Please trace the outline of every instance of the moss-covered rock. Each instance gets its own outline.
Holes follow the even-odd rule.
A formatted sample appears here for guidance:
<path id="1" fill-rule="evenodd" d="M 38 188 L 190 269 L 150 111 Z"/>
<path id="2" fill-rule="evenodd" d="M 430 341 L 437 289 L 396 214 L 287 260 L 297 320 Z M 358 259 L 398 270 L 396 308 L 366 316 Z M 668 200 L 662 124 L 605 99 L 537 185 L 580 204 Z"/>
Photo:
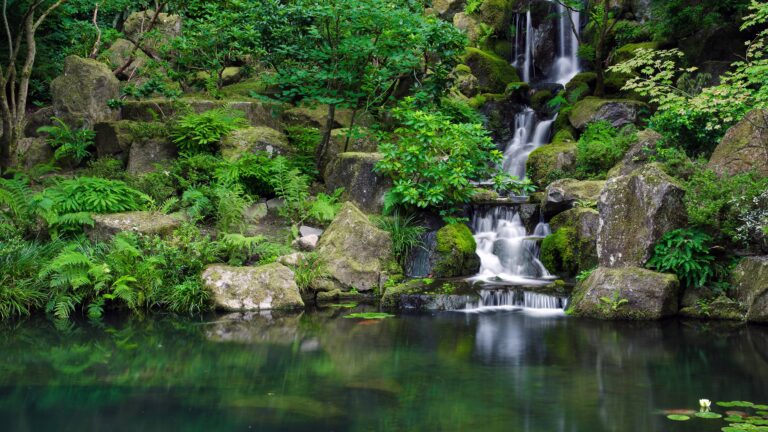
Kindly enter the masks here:
<path id="1" fill-rule="evenodd" d="M 734 270 L 732 275 L 733 297 L 748 308 L 747 319 L 753 322 L 768 323 L 768 256 L 762 256 L 758 257 L 750 257 L 744 258 Z"/>
<path id="2" fill-rule="evenodd" d="M 372 132 L 366 128 L 342 128 L 332 130 L 330 140 L 319 160 L 318 167 L 323 174 L 328 165 L 341 154 L 349 152 L 354 153 L 374 153 L 378 151 L 378 142 Z"/>
<path id="3" fill-rule="evenodd" d="M 163 13 L 159 13 L 152 29 L 154 36 L 144 38 L 142 48 L 157 51 L 162 45 L 167 45 L 171 38 L 181 36 L 182 26 L 182 18 L 178 15 Z M 155 15 L 155 10 L 146 10 L 137 12 L 131 13 L 124 22 L 122 31 L 126 38 L 137 43 L 145 32 L 146 33 L 150 23 L 153 19 Z"/>
<path id="4" fill-rule="evenodd" d="M 284 155 L 291 153 L 291 148 L 286 135 L 279 131 L 268 127 L 250 127 L 234 131 L 221 140 L 221 151 L 224 158 L 231 160 L 235 160 L 248 153 L 265 152 L 271 156 Z"/>
<path id="5" fill-rule="evenodd" d="M 497 32 L 501 32 L 505 30 L 505 27 L 509 25 L 515 0 L 483 0 L 475 14 L 483 24 L 487 25 Z"/>
<path id="6" fill-rule="evenodd" d="M 383 155 L 378 153 L 346 152 L 338 154 L 326 167 L 323 177 L 326 183 L 326 188 L 329 194 L 339 188 L 344 188 L 343 199 L 351 201 L 364 211 L 379 214 L 383 208 L 385 194 L 392 186 L 391 177 L 374 170 L 376 164 L 383 159 Z"/>
<path id="7" fill-rule="evenodd" d="M 675 275 L 657 273 L 637 267 L 614 269 L 599 267 L 585 280 L 576 285 L 567 312 L 574 316 L 611 320 L 655 320 L 674 315 L 678 312 L 678 297 L 679 283 Z"/>
<path id="8" fill-rule="evenodd" d="M 567 83 L 565 87 L 568 100 L 574 102 L 584 99 L 586 97 L 591 95 L 594 90 L 597 78 L 597 74 L 593 72 L 582 72 L 573 77 L 569 83 Z"/>
<path id="9" fill-rule="evenodd" d="M 649 164 L 627 175 L 609 180 L 602 191 L 598 205 L 601 220 L 598 238 L 598 253 L 601 267 L 643 266 L 650 257 L 655 245 L 664 234 L 675 229 L 685 227 L 687 223 L 687 215 L 683 199 L 686 191 L 675 180 L 661 170 L 657 164 Z"/>
<path id="10" fill-rule="evenodd" d="M 45 138 L 23 138 L 17 141 L 15 148 L 11 149 L 11 166 L 14 166 L 25 169 L 29 169 L 39 164 L 43 164 L 53 160 L 54 153 L 52 148 Z"/>
<path id="11" fill-rule="evenodd" d="M 360 291 L 368 291 L 380 289 L 395 269 L 392 248 L 392 242 L 390 234 L 376 227 L 357 207 L 348 202 L 342 208 L 334 220 L 322 235 L 316 251 L 326 264 L 330 280 L 337 288 L 343 291 L 349 291 L 353 289 Z"/>
<path id="12" fill-rule="evenodd" d="M 679 314 L 684 317 L 713 320 L 745 321 L 747 309 L 741 303 L 726 296 L 715 292 L 705 287 L 699 288 L 688 288 L 684 291 L 681 302 L 681 307 Z"/>
<path id="13" fill-rule="evenodd" d="M 527 163 L 527 172 L 530 179 L 539 187 L 544 187 L 554 179 L 564 177 L 575 168 L 576 162 L 577 144 L 573 138 L 565 135 L 560 136 L 556 136 L 554 141 L 550 144 L 542 146 L 534 150 L 529 156 Z"/>
<path id="14" fill-rule="evenodd" d="M 167 215 L 159 213 L 139 211 L 140 212 L 131 212 L 97 215 L 93 215 L 94 225 L 86 229 L 86 233 L 92 241 L 108 241 L 115 235 L 122 232 L 131 232 L 143 235 L 147 235 L 170 236 L 181 224 L 184 218 L 179 215 Z"/>
<path id="15" fill-rule="evenodd" d="M 599 214 L 596 210 L 584 208 L 574 208 L 558 215 L 550 221 L 554 233 L 543 240 L 541 247 L 541 261 L 549 271 L 554 272 L 564 277 L 575 277 L 579 272 L 595 268 L 598 262 L 596 244 L 599 221 Z"/>
<path id="16" fill-rule="evenodd" d="M 479 89 L 479 80 L 472 74 L 472 70 L 466 65 L 457 65 L 453 72 L 456 89 L 463 95 L 469 98 L 475 97 L 478 93 Z"/>
<path id="17" fill-rule="evenodd" d="M 261 101 L 219 101 L 191 98 L 184 98 L 179 100 L 159 99 L 150 99 L 138 101 L 126 101 L 121 110 L 121 119 L 128 120 L 147 122 L 168 120 L 176 116 L 192 112 L 199 113 L 218 108 L 228 108 L 240 111 L 244 113 L 251 126 L 261 126 L 283 131 L 282 113 L 288 108 L 285 104 L 279 102 Z"/>
<path id="18" fill-rule="evenodd" d="M 137 74 L 138 71 L 145 67 L 149 58 L 142 50 L 134 51 L 134 42 L 124 39 L 116 39 L 104 54 L 112 70 L 115 70 L 123 66 L 130 56 L 133 55 L 133 60 L 127 68 L 122 73 L 121 77 L 126 79 Z"/>
<path id="19" fill-rule="evenodd" d="M 328 112 L 328 106 L 324 105 L 320 105 L 312 107 L 294 107 L 283 111 L 282 119 L 287 125 L 312 127 L 320 129 L 324 129 L 326 125 Z M 332 129 L 351 127 L 354 113 L 355 117 L 354 121 L 356 126 L 366 126 L 370 124 L 370 116 L 363 113 L 355 113 L 349 109 L 344 109 L 336 108 Z"/>
<path id="20" fill-rule="evenodd" d="M 478 19 L 463 12 L 458 12 L 453 17 L 453 24 L 456 28 L 465 32 L 470 43 L 473 44 L 477 42 L 480 36 L 481 30 L 481 24 Z"/>
<path id="21" fill-rule="evenodd" d="M 656 146 L 663 138 L 660 134 L 650 129 L 646 129 L 637 133 L 637 138 L 620 162 L 608 172 L 608 178 L 612 178 L 629 174 L 635 170 L 649 163 L 651 159 L 656 153 Z"/>
<path id="22" fill-rule="evenodd" d="M 107 104 L 109 100 L 120 98 L 119 82 L 107 65 L 98 61 L 69 55 L 64 62 L 64 71 L 62 75 L 54 79 L 51 83 L 51 91 L 55 115 L 72 126 L 79 126 L 83 124 L 90 127 L 99 122 L 117 120 L 118 111 L 113 111 Z"/>
<path id="23" fill-rule="evenodd" d="M 456 14 L 464 11 L 466 4 L 466 0 L 432 0 L 432 7 L 435 12 L 441 18 L 447 21 L 451 22 Z"/>
<path id="24" fill-rule="evenodd" d="M 551 216 L 572 208 L 577 201 L 582 201 L 596 204 L 599 199 L 602 190 L 606 182 L 601 180 L 583 181 L 572 179 L 562 179 L 554 182 L 547 186 L 544 198 L 541 203 L 542 207 L 542 212 L 547 216 Z"/>
<path id="25" fill-rule="evenodd" d="M 547 89 L 543 89 L 535 92 L 531 97 L 531 105 L 534 110 L 540 111 L 546 108 L 547 102 L 552 99 L 553 95 L 551 91 Z"/>
<path id="26" fill-rule="evenodd" d="M 435 250 L 431 257 L 432 263 L 432 270 L 434 278 L 445 278 L 475 275 L 480 270 L 480 259 L 476 252 L 476 243 L 471 231 L 465 224 L 455 223 L 443 227 L 436 233 L 436 245 Z"/>
<path id="27" fill-rule="evenodd" d="M 622 63 L 635 57 L 635 52 L 639 49 L 647 49 L 654 50 L 658 49 L 660 45 L 659 42 L 652 41 L 648 42 L 633 43 L 625 45 L 615 50 L 612 60 L 614 64 Z"/>
<path id="28" fill-rule="evenodd" d="M 753 170 L 763 176 L 768 176 L 768 110 L 753 110 L 741 121 L 729 129 L 713 153 L 708 166 L 720 175 L 733 175 Z"/>
<path id="29" fill-rule="evenodd" d="M 202 274 L 203 285 L 212 293 L 213 301 L 217 309 L 231 311 L 268 310 L 295 309 L 305 307 L 294 279 L 294 273 L 287 266 L 277 263 L 257 267 L 235 267 L 223 265 L 212 265 L 207 267 Z"/>
<path id="30" fill-rule="evenodd" d="M 160 164 L 176 158 L 179 149 L 168 137 L 168 128 L 166 124 L 158 122 L 142 122 L 126 120 L 112 122 L 102 122 L 94 125 L 96 155 L 100 158 L 113 158 L 123 161 L 127 166 L 127 170 L 132 173 L 145 173 L 153 170 L 155 164 Z"/>
<path id="31" fill-rule="evenodd" d="M 515 68 L 506 60 L 492 53 L 475 48 L 467 48 L 465 55 L 463 57 L 463 63 L 469 66 L 474 76 L 477 77 L 480 91 L 486 93 L 504 93 L 509 83 L 520 81 L 519 77 Z"/>
<path id="32" fill-rule="evenodd" d="M 627 99 L 618 99 L 612 100 L 593 97 L 587 97 L 576 104 L 571 111 L 569 115 L 569 120 L 572 126 L 578 130 L 583 131 L 587 124 L 592 122 L 604 120 L 609 122 L 613 126 L 617 128 L 630 124 L 638 124 L 642 118 L 642 115 L 648 111 L 648 105 L 639 101 Z"/>
<path id="33" fill-rule="evenodd" d="M 381 299 L 380 304 L 385 310 L 434 311 L 459 310 L 465 307 L 467 303 L 477 301 L 479 297 L 471 285 L 466 280 L 454 280 L 415 279 L 394 286 L 388 287 Z"/>

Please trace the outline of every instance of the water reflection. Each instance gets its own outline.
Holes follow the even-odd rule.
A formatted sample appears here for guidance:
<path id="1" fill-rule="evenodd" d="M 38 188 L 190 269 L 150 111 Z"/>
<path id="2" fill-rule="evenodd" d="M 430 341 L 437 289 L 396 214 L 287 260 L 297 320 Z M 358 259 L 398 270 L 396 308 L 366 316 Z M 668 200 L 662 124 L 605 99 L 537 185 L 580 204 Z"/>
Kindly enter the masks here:
<path id="1" fill-rule="evenodd" d="M 660 323 L 606 323 L 555 316 L 536 316 L 518 311 L 472 314 L 450 313 L 404 316 L 380 322 L 356 321 L 339 317 L 348 311 L 330 310 L 300 314 L 231 314 L 193 323 L 164 318 L 77 325 L 59 330 L 43 319 L 0 328 L 0 423 L 6 431 L 90 430 L 135 431 L 333 430 L 338 431 L 442 430 L 525 431 L 719 431 L 718 423 L 671 424 L 658 414 L 661 409 L 694 407 L 698 398 L 766 401 L 768 384 L 768 328 L 672 321 Z"/>

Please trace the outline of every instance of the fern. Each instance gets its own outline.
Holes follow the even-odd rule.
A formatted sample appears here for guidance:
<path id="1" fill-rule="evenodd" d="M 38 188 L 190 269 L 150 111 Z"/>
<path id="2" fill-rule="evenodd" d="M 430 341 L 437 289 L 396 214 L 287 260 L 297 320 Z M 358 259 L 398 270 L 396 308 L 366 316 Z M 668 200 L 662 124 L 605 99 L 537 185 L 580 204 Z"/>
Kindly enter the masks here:
<path id="1" fill-rule="evenodd" d="M 323 193 L 318 194 L 315 200 L 311 202 L 307 214 L 308 218 L 323 224 L 333 221 L 341 207 L 339 200 L 344 189 L 340 188 L 330 195 Z"/>
<path id="2" fill-rule="evenodd" d="M 287 161 L 284 157 L 278 157 L 273 160 L 272 172 L 273 176 L 271 181 L 276 195 L 284 200 L 285 204 L 280 210 L 281 215 L 289 219 L 293 225 L 298 225 L 306 218 L 307 202 L 309 195 L 309 178 L 302 174 L 298 169 L 290 167 Z"/>
<path id="3" fill-rule="evenodd" d="M 177 144 L 180 150 L 196 153 L 209 151 L 213 150 L 212 146 L 220 141 L 222 137 L 239 128 L 247 126 L 247 122 L 242 111 L 227 109 L 215 109 L 199 114 L 189 114 L 179 119 L 171 134 L 172 141 Z"/>
<path id="4" fill-rule="evenodd" d="M 224 234 L 220 240 L 228 257 L 228 262 L 231 264 L 243 264 L 250 257 L 257 253 L 259 245 L 265 241 L 265 237 L 261 236 L 253 236 L 251 237 L 240 234 Z"/>
<path id="5" fill-rule="evenodd" d="M 63 121 L 56 117 L 52 117 L 53 125 L 39 128 L 36 132 L 48 134 L 46 141 L 55 149 L 54 158 L 57 162 L 66 158 L 70 158 L 78 164 L 91 155 L 89 148 L 94 144 L 95 132 L 87 129 L 81 129 L 73 130 Z"/>
<path id="6" fill-rule="evenodd" d="M 31 228 L 34 221 L 33 215 L 34 209 L 32 202 L 32 192 L 30 187 L 28 178 L 21 174 L 16 174 L 13 178 L 9 179 L 0 178 L 0 211 L 7 214 L 17 227 L 24 229 Z M 3 211 L 3 207 L 7 207 L 7 211 Z"/>
<path id="7" fill-rule="evenodd" d="M 216 216 L 217 222 L 217 228 L 222 232 L 241 231 L 245 228 L 246 220 L 246 212 L 253 202 L 243 191 L 239 185 L 232 185 L 228 187 L 218 185 L 215 189 L 218 201 Z"/>

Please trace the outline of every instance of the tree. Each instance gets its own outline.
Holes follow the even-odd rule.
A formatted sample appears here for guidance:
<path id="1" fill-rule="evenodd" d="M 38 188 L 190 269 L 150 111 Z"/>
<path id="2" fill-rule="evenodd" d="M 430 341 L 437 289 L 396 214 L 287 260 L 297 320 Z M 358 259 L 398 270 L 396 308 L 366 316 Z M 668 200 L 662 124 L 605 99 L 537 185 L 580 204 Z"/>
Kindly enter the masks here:
<path id="1" fill-rule="evenodd" d="M 382 106 L 397 92 L 412 85 L 425 86 L 428 81 L 435 83 L 446 77 L 455 63 L 455 58 L 463 50 L 465 40 L 461 33 L 450 25 L 434 17 L 425 16 L 423 6 L 404 0 L 395 1 L 387 0 L 297 0 L 292 6 L 294 31 L 285 44 L 276 49 L 271 61 L 277 70 L 276 81 L 282 89 L 282 96 L 292 101 L 324 104 L 328 106 L 326 122 L 317 154 L 323 154 L 328 143 L 337 107 L 354 109 L 353 121 L 358 112 Z"/>
<path id="2" fill-rule="evenodd" d="M 0 172 L 4 171 L 10 163 L 10 149 L 22 136 L 29 93 L 29 85 L 37 53 L 36 33 L 43 22 L 48 18 L 50 14 L 62 5 L 67 0 L 58 0 L 52 3 L 41 0 L 31 0 L 15 4 L 14 7 L 24 11 L 22 18 L 18 27 L 14 33 L 8 18 L 8 0 L 3 0 L 2 9 L 2 24 L 4 36 L 7 42 L 7 60 L 0 67 L 0 113 L 2 119 L 2 137 L 0 137 Z"/>

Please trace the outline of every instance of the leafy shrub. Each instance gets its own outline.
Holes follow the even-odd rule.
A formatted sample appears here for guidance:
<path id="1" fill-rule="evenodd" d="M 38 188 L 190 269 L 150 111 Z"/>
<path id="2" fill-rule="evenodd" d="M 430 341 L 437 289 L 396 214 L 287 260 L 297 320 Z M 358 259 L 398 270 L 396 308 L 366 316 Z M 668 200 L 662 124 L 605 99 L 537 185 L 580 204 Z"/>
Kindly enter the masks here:
<path id="1" fill-rule="evenodd" d="M 636 137 L 634 128 L 627 127 L 619 131 L 606 121 L 599 121 L 589 124 L 579 140 L 577 147 L 577 154 L 576 169 L 580 177 L 590 178 L 597 177 L 605 177 L 608 171 L 620 161 Z"/>
<path id="2" fill-rule="evenodd" d="M 45 126 L 38 129 L 37 132 L 48 134 L 46 141 L 55 149 L 54 156 L 55 160 L 59 161 L 66 158 L 72 159 L 76 164 L 80 163 L 91 155 L 89 147 L 93 146 L 95 137 L 95 132 L 88 129 L 72 129 L 67 124 L 57 117 L 52 117 L 54 124 L 50 126 Z"/>
<path id="3" fill-rule="evenodd" d="M 510 194 L 514 196 L 527 196 L 537 191 L 537 188 L 533 182 L 529 179 L 527 177 L 521 180 L 516 177 L 506 173 L 502 173 L 497 175 L 493 178 L 494 188 L 495 191 L 500 194 Z"/>
<path id="4" fill-rule="evenodd" d="M 272 178 L 271 182 L 277 196 L 284 200 L 284 204 L 280 209 L 280 214 L 289 219 L 293 225 L 297 225 L 303 221 L 307 215 L 309 191 L 309 178 L 301 173 L 297 168 L 291 168 L 284 157 L 278 157 L 274 159 L 272 170 Z"/>
<path id="5" fill-rule="evenodd" d="M 712 239 L 709 235 L 692 229 L 679 229 L 666 233 L 655 247 L 652 258 L 648 261 L 647 266 L 658 271 L 673 273 L 677 275 L 683 286 L 693 288 L 700 288 L 708 283 L 715 274 L 713 267 L 715 259 L 710 253 L 710 246 Z"/>
<path id="6" fill-rule="evenodd" d="M 299 289 L 303 292 L 307 291 L 313 281 L 326 275 L 326 270 L 321 257 L 315 253 L 307 253 L 300 258 L 295 266 L 292 266 L 295 281 Z"/>
<path id="7" fill-rule="evenodd" d="M 403 215 L 399 212 L 395 211 L 392 216 L 383 216 L 378 219 L 378 227 L 390 233 L 392 240 L 394 254 L 400 264 L 405 267 L 411 251 L 414 247 L 423 247 L 423 237 L 426 232 L 426 228 L 417 224 L 416 218 L 411 215 Z"/>
<path id="8" fill-rule="evenodd" d="M 20 237 L 3 237 L 4 241 L 0 242 L 0 266 L 3 270 L 0 274 L 0 320 L 4 320 L 14 317 L 21 317 L 29 315 L 31 311 L 43 307 L 46 300 L 46 292 L 49 288 L 45 282 L 37 276 L 43 265 L 55 256 L 63 246 L 62 242 L 56 241 L 45 243 L 23 241 Z"/>
<path id="9" fill-rule="evenodd" d="M 180 150 L 195 153 L 215 151 L 214 147 L 224 136 L 237 129 L 247 126 L 247 122 L 244 117 L 244 113 L 236 110 L 219 108 L 204 112 L 200 114 L 188 114 L 180 118 L 171 132 L 171 140 L 178 145 Z"/>
<path id="10" fill-rule="evenodd" d="M 310 204 L 307 210 L 307 218 L 320 224 L 325 225 L 333 221 L 341 207 L 339 200 L 344 189 L 340 188 L 335 190 L 333 194 L 320 193 Z"/>

